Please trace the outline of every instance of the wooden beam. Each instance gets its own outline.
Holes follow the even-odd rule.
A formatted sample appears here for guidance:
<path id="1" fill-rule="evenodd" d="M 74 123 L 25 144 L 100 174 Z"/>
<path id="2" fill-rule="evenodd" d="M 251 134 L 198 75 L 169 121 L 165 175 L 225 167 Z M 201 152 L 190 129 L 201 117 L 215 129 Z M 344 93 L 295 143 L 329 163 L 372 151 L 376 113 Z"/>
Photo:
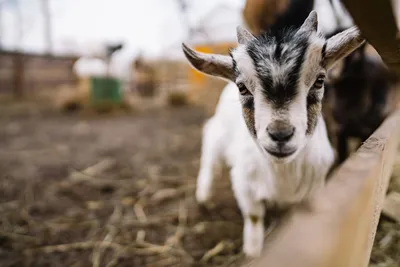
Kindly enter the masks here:
<path id="1" fill-rule="evenodd" d="M 370 44 L 375 48 L 390 69 L 400 76 L 400 53 L 399 49 L 400 47 L 398 31 L 395 15 L 394 7 L 392 7 L 393 1 L 385 0 L 342 0 L 345 6 L 350 13 L 356 24 L 360 29 L 362 33 Z"/>
<path id="2" fill-rule="evenodd" d="M 295 208 L 287 218 L 266 240 L 264 253 L 260 259 L 252 263 L 252 266 L 297 267 L 366 267 L 368 264 L 379 219 L 397 151 L 400 134 L 400 109 L 389 116 L 375 132 L 333 175 L 326 187 L 322 190 L 308 203 Z"/>
<path id="3" fill-rule="evenodd" d="M 25 69 L 26 59 L 22 53 L 16 55 L 13 59 L 13 94 L 15 99 L 19 99 L 23 98 L 24 94 L 25 78 Z"/>

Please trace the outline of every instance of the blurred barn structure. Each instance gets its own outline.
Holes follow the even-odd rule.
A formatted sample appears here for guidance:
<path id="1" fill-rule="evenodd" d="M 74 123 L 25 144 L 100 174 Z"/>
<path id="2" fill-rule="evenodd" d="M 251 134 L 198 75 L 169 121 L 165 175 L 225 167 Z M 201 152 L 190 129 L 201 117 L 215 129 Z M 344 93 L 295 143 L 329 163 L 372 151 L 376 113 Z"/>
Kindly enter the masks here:
<path id="1" fill-rule="evenodd" d="M 73 85 L 77 83 L 77 78 L 73 71 L 73 66 L 78 59 L 78 57 L 66 57 L 24 53 L 18 52 L 0 51 L 0 95 L 12 94 L 17 98 L 22 98 L 23 96 L 30 95 L 40 90 L 55 87 L 62 85 Z"/>
<path id="2" fill-rule="evenodd" d="M 2 95 L 13 95 L 19 98 L 48 89 L 55 90 L 55 102 L 60 103 L 66 98 L 82 101 L 88 101 L 89 77 L 104 72 L 104 67 L 98 51 L 92 47 L 88 47 L 88 52 L 93 54 L 82 56 L 67 56 L 33 54 L 10 51 L 0 51 L 0 91 Z M 146 98 L 146 101 L 167 99 L 169 94 L 180 94 L 190 102 L 203 107 L 212 113 L 218 100 L 219 95 L 226 83 L 200 74 L 189 67 L 182 59 L 180 43 L 176 43 L 171 47 L 167 47 L 161 57 L 150 59 L 140 55 L 133 59 L 129 65 L 128 77 L 118 76 L 122 83 L 124 92 L 139 98 Z M 224 3 L 220 3 L 211 8 L 189 26 L 187 39 L 197 50 L 206 52 L 227 54 L 236 44 L 235 27 L 243 23 L 243 16 L 239 7 Z M 203 90 L 211 87 L 215 90 Z"/>

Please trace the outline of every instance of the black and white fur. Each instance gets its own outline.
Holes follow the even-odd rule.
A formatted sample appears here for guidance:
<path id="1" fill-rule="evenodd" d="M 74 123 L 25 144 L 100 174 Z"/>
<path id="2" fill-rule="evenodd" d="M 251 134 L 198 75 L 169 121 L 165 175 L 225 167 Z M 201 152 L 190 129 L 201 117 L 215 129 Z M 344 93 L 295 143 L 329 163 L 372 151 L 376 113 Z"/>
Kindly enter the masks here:
<path id="1" fill-rule="evenodd" d="M 265 33 L 257 38 L 241 27 L 237 28 L 238 47 L 232 50 L 230 56 L 200 53 L 183 44 L 183 52 L 194 68 L 206 74 L 232 81 L 224 90 L 220 98 L 215 114 L 204 126 L 201 161 L 197 185 L 196 196 L 198 202 L 205 203 L 210 199 L 215 171 L 223 162 L 232 168 L 230 172 L 235 196 L 244 218 L 244 238 L 243 249 L 246 255 L 255 257 L 259 255 L 263 247 L 265 206 L 264 202 L 282 205 L 290 205 L 304 201 L 316 190 L 322 187 L 327 173 L 334 160 L 334 153 L 328 139 L 324 120 L 321 114 L 321 103 L 324 93 L 324 80 L 328 69 L 338 60 L 346 56 L 364 42 L 358 29 L 353 27 L 326 40 L 317 30 L 317 13 L 312 11 L 300 28 L 283 31 L 273 35 Z"/>

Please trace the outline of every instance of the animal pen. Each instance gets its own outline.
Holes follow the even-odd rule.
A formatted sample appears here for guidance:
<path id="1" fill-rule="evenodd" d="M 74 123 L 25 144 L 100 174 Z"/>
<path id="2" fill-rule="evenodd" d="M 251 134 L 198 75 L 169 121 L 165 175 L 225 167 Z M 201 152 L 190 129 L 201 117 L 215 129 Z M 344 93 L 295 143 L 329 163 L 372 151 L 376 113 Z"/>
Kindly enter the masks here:
<path id="1" fill-rule="evenodd" d="M 210 211 L 198 206 L 194 201 L 195 181 L 199 164 L 201 126 L 213 112 L 225 82 L 205 76 L 191 69 L 186 62 L 162 60 L 148 63 L 155 68 L 143 76 L 143 86 L 139 91 L 139 104 L 145 106 L 174 92 L 183 93 L 188 100 L 188 104 L 174 108 L 158 107 L 142 112 L 111 117 L 66 116 L 56 113 L 39 115 L 14 111 L 6 105 L 0 106 L 0 169 L 3 173 L 0 182 L 0 266 L 41 266 L 108 267 L 225 266 L 243 266 L 248 264 L 241 253 L 241 218 L 226 178 L 219 180 L 217 201 Z M 400 267 L 400 234 L 399 193 L 387 192 L 394 164 L 399 165 L 400 110 L 390 115 L 359 149 L 331 174 L 327 185 L 311 202 L 297 207 L 278 221 L 274 229 L 268 232 L 263 257 L 251 262 L 252 266 L 295 267 L 364 267 L 370 264 L 375 267 Z M 53 57 L 1 52 L 0 57 L 0 93 L 28 96 L 43 88 L 65 85 L 74 87 L 78 81 L 71 70 L 76 58 Z M 197 51 L 227 53 L 232 44 L 210 45 L 193 46 Z M 382 212 L 396 226 L 382 232 L 378 241 L 376 233 Z M 381 247 L 391 251 L 393 259 L 383 253 Z M 20 58 L 25 58 L 25 69 L 21 72 Z M 146 86 L 152 87 L 149 92 L 144 92 Z M 371 257 L 373 245 L 377 248 Z"/>

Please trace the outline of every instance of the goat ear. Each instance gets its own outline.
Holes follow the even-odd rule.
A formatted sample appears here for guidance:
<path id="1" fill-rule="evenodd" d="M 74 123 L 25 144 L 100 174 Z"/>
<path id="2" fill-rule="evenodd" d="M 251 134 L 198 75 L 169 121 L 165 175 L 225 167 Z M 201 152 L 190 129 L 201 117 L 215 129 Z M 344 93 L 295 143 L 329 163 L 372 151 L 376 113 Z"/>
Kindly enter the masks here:
<path id="1" fill-rule="evenodd" d="M 211 54 L 207 54 L 195 51 L 186 45 L 187 44 L 182 43 L 182 47 L 184 54 L 193 67 L 198 70 L 208 75 L 215 76 L 227 79 L 232 81 L 234 80 L 233 63 L 231 57 L 223 55 Z"/>
<path id="2" fill-rule="evenodd" d="M 299 32 L 317 32 L 318 24 L 318 19 L 317 12 L 314 10 L 312 10 L 302 25 L 299 30 Z"/>
<path id="3" fill-rule="evenodd" d="M 322 64 L 327 70 L 337 61 L 347 56 L 363 44 L 365 40 L 361 35 L 361 33 L 357 27 L 358 26 L 353 26 L 348 29 L 337 34 L 333 36 L 327 40 L 325 52 L 322 60 Z"/>
<path id="4" fill-rule="evenodd" d="M 248 31 L 244 28 L 240 26 L 237 26 L 236 31 L 237 29 L 237 39 L 239 44 L 246 44 L 252 40 L 256 39 L 255 38 L 253 34 Z"/>

